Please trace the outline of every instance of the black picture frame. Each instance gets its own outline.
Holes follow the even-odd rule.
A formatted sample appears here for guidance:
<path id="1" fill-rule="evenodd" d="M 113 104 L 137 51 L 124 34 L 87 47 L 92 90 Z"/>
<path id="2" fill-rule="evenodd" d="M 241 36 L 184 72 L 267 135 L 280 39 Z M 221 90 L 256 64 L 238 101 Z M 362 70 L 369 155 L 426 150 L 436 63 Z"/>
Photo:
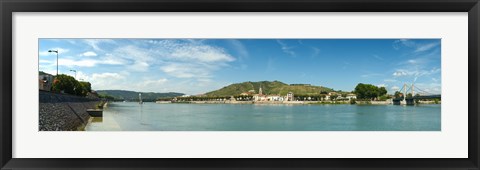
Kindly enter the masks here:
<path id="1" fill-rule="evenodd" d="M 478 113 L 480 105 L 478 99 L 480 95 L 478 82 L 480 74 L 480 64 L 478 58 L 480 54 L 479 41 L 479 4 L 477 0 L 326 0 L 0 0 L 1 21 L 0 35 L 2 39 L 0 50 L 2 57 L 0 58 L 1 68 L 0 80 L 1 84 L 0 92 L 1 98 L 0 106 L 1 110 L 0 119 L 1 144 L 0 151 L 0 169 L 68 169 L 72 168 L 85 169 L 293 169 L 423 169 L 479 169 L 479 118 Z M 12 158 L 12 16 L 12 12 L 468 12 L 468 92 L 468 158 L 462 159 L 447 158 L 443 159 L 418 159 L 414 158 L 402 159 L 379 158 L 371 159 L 257 159 L 252 158 L 238 159 L 225 158 L 221 159 L 117 159 L 110 158 L 104 159 L 89 158 L 85 159 L 50 159 Z"/>

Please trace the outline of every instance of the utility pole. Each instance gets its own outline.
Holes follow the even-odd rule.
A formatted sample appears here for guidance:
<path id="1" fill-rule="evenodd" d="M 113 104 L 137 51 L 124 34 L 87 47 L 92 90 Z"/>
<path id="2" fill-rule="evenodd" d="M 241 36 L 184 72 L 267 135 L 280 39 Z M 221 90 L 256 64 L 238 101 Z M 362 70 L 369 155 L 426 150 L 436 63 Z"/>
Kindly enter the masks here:
<path id="1" fill-rule="evenodd" d="M 77 71 L 75 70 L 70 70 L 70 71 L 75 73 L 75 78 L 76 80 Z"/>
<path id="2" fill-rule="evenodd" d="M 56 76 L 58 76 L 58 49 L 56 50 L 50 50 L 47 52 L 55 52 L 57 57 L 57 63 L 56 61 L 57 65 L 57 69 Z"/>

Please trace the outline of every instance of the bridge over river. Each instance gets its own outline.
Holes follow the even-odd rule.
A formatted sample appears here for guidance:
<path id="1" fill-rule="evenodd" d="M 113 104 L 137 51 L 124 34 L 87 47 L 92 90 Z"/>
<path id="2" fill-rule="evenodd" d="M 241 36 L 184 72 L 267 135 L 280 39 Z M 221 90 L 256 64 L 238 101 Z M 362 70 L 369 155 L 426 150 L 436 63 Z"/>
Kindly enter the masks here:
<path id="1" fill-rule="evenodd" d="M 406 84 L 404 84 L 404 85 L 400 91 L 404 90 L 403 91 L 403 94 L 399 97 L 393 99 L 393 104 L 396 105 L 406 104 L 407 105 L 415 105 L 415 100 L 434 99 L 442 100 L 441 99 L 441 94 L 433 94 L 414 86 L 414 84 L 413 83 L 410 87 Z M 407 95 L 407 94 L 411 94 L 412 95 Z"/>

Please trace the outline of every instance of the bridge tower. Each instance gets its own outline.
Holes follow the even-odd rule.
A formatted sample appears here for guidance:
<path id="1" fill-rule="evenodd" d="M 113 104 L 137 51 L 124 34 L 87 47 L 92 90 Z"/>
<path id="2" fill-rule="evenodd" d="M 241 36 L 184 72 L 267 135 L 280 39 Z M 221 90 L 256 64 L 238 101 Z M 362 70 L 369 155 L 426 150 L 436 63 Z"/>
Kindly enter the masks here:
<path id="1" fill-rule="evenodd" d="M 403 88 L 404 89 L 403 98 L 404 101 L 405 99 L 407 94 L 407 90 L 406 86 L 407 86 L 405 82 Z"/>

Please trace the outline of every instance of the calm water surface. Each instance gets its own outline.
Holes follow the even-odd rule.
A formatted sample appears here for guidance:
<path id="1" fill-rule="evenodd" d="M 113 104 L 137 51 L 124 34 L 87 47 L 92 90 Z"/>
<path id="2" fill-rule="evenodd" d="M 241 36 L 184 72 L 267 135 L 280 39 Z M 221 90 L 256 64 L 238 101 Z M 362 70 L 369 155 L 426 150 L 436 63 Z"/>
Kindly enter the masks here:
<path id="1" fill-rule="evenodd" d="M 265 105 L 243 104 L 166 104 L 146 103 L 142 105 L 133 102 L 117 103 L 109 103 L 108 107 L 104 109 L 104 118 L 96 119 L 86 127 L 86 131 L 441 131 L 441 105 L 398 106 L 394 105 Z"/>

